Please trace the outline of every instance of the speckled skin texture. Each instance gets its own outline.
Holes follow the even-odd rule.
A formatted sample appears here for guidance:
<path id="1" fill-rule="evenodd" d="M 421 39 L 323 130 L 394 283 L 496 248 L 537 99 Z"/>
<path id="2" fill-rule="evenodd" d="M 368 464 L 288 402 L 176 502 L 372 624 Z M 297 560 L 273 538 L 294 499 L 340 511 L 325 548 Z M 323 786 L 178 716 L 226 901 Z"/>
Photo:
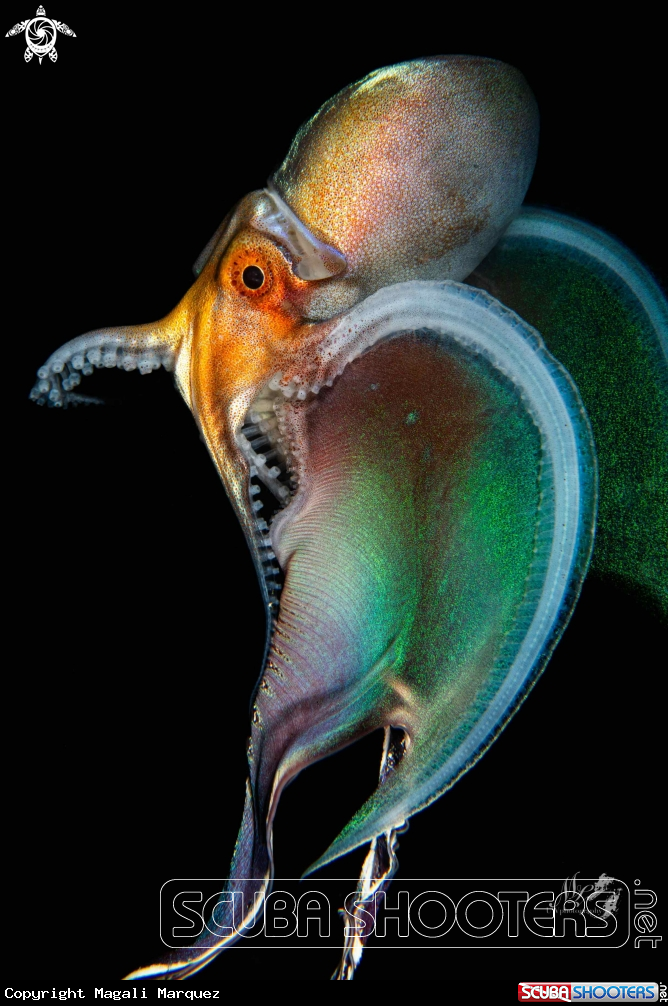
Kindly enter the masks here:
<path id="1" fill-rule="evenodd" d="M 344 278 L 330 281 L 312 295 L 309 308 L 313 316 L 327 317 L 388 283 L 412 279 L 465 278 L 494 244 L 522 202 L 534 168 L 538 141 L 538 114 L 536 102 L 520 72 L 495 60 L 466 56 L 448 56 L 381 68 L 333 97 L 300 129 L 274 179 L 277 189 L 307 227 L 345 254 L 349 269 Z"/>

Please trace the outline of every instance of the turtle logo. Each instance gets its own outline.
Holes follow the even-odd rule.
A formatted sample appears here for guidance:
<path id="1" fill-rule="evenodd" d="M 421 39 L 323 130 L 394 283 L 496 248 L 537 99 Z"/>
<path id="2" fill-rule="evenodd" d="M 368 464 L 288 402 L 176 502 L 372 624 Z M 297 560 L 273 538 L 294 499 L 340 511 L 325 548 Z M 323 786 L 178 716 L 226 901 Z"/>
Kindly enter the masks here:
<path id="1" fill-rule="evenodd" d="M 6 33 L 6 37 L 17 35 L 24 31 L 27 44 L 24 56 L 26 62 L 30 62 L 34 55 L 38 56 L 40 65 L 44 56 L 48 55 L 51 61 L 55 63 L 58 57 L 55 45 L 57 31 L 72 37 L 76 37 L 75 33 L 64 23 L 46 17 L 44 7 L 40 5 L 34 18 L 18 23 Z"/>

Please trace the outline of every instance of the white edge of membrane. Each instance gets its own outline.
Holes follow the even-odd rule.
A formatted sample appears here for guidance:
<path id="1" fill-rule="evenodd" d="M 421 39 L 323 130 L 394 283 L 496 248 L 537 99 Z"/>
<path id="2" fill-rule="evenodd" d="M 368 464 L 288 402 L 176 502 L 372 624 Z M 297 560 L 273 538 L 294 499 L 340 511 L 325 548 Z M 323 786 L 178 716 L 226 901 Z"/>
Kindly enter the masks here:
<path id="1" fill-rule="evenodd" d="M 550 241 L 572 248 L 603 264 L 620 278 L 639 301 L 654 327 L 664 354 L 668 361 L 668 306 L 660 288 L 650 273 L 631 251 L 607 233 L 591 225 L 564 214 L 526 206 L 510 225 L 497 246 L 501 248 L 507 239 L 526 237 Z"/>

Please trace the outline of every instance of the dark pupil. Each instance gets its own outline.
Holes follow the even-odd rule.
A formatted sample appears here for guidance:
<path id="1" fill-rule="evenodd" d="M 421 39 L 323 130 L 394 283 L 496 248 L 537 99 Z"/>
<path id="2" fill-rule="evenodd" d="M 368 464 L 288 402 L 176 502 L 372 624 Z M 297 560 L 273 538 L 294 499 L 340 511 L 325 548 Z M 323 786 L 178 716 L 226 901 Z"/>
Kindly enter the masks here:
<path id="1" fill-rule="evenodd" d="M 264 279 L 264 275 L 261 269 L 256 266 L 247 266 L 243 272 L 242 277 L 244 284 L 249 288 L 255 290 L 262 286 Z"/>

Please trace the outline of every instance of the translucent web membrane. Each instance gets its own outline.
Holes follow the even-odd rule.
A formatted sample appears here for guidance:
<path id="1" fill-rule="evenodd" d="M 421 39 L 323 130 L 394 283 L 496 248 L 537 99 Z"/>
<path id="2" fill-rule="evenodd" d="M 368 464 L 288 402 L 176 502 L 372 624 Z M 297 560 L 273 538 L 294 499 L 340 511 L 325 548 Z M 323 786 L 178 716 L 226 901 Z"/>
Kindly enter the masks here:
<path id="1" fill-rule="evenodd" d="M 239 922 L 235 916 L 235 929 L 231 934 L 224 918 L 218 923 L 215 910 L 207 926 L 207 936 L 200 939 L 199 945 L 171 955 L 170 963 L 158 963 L 139 968 L 126 976 L 125 980 L 141 980 L 162 979 L 181 980 L 199 972 L 224 950 L 235 943 L 252 929 L 261 913 L 265 898 L 270 891 L 273 877 L 271 869 L 261 879 L 250 909 Z M 376 893 L 387 889 L 399 865 L 396 855 L 399 834 L 403 829 L 398 828 L 375 839 L 364 861 L 351 913 L 359 923 L 360 932 L 365 928 L 364 920 L 369 914 L 375 916 L 377 904 Z M 385 732 L 380 769 L 381 786 L 405 753 L 403 731 L 388 727 Z M 346 939 L 340 963 L 332 978 L 336 980 L 351 980 L 361 959 L 364 947 L 368 938 L 356 934 Z M 227 887 L 233 894 L 239 879 L 228 881 Z"/>
<path id="2" fill-rule="evenodd" d="M 546 557 L 527 583 L 525 603 L 516 620 L 518 631 L 507 640 L 507 670 L 477 707 L 467 730 L 452 737 L 443 750 L 423 751 L 425 760 L 416 778 L 405 771 L 394 773 L 354 818 L 311 871 L 400 826 L 408 817 L 434 800 L 477 760 L 509 719 L 545 665 L 578 596 L 591 554 L 596 506 L 596 461 L 589 424 L 577 391 L 568 373 L 547 351 L 538 332 L 488 294 L 456 282 L 409 282 L 385 288 L 350 310 L 323 341 L 318 352 L 323 370 L 330 378 L 375 343 L 401 331 L 425 330 L 453 338 L 465 349 L 483 356 L 512 383 L 541 435 L 544 473 L 553 488 L 548 520 Z"/>
<path id="3" fill-rule="evenodd" d="M 78 337 L 65 344 L 53 353 L 37 373 L 38 379 L 30 393 L 30 398 L 38 404 L 53 407 L 65 407 L 99 400 L 77 394 L 74 390 L 81 382 L 82 375 L 87 376 L 93 373 L 94 369 L 117 368 L 129 371 L 137 370 L 142 374 L 148 374 L 162 366 L 169 371 L 174 370 L 174 355 L 159 338 L 150 334 L 140 335 L 138 328 L 127 328 L 103 330 Z"/>
<path id="4" fill-rule="evenodd" d="M 668 535 L 668 301 L 650 273 L 631 252 L 608 234 L 573 218 L 550 211 L 526 207 L 501 240 L 468 281 L 489 290 L 539 329 L 548 347 L 570 370 L 589 415 L 599 461 L 600 479 L 598 521 L 592 568 L 596 574 L 614 579 L 640 595 L 644 602 L 668 615 L 668 565 L 665 558 Z"/>
<path id="5" fill-rule="evenodd" d="M 159 980 L 181 980 L 201 971 L 226 948 L 233 945 L 253 928 L 263 909 L 265 896 L 270 892 L 271 874 L 267 873 L 259 884 L 252 906 L 245 916 L 239 920 L 234 915 L 235 923 L 232 933 L 229 927 L 216 919 L 216 909 L 207 924 L 207 937 L 201 937 L 197 944 L 180 952 L 173 952 L 168 963 L 157 963 L 141 967 L 124 977 L 123 981 Z M 235 881 L 228 881 L 226 887 L 235 902 Z M 221 909 L 228 902 L 221 902 Z"/>
<path id="6" fill-rule="evenodd" d="M 639 300 L 655 330 L 664 355 L 668 361 L 668 303 L 657 283 L 636 257 L 618 241 L 596 228 L 572 217 L 545 210 L 525 206 L 519 215 L 511 224 L 500 243 L 501 248 L 515 238 L 541 239 L 570 247 L 593 258 L 614 272 L 618 277 Z"/>

